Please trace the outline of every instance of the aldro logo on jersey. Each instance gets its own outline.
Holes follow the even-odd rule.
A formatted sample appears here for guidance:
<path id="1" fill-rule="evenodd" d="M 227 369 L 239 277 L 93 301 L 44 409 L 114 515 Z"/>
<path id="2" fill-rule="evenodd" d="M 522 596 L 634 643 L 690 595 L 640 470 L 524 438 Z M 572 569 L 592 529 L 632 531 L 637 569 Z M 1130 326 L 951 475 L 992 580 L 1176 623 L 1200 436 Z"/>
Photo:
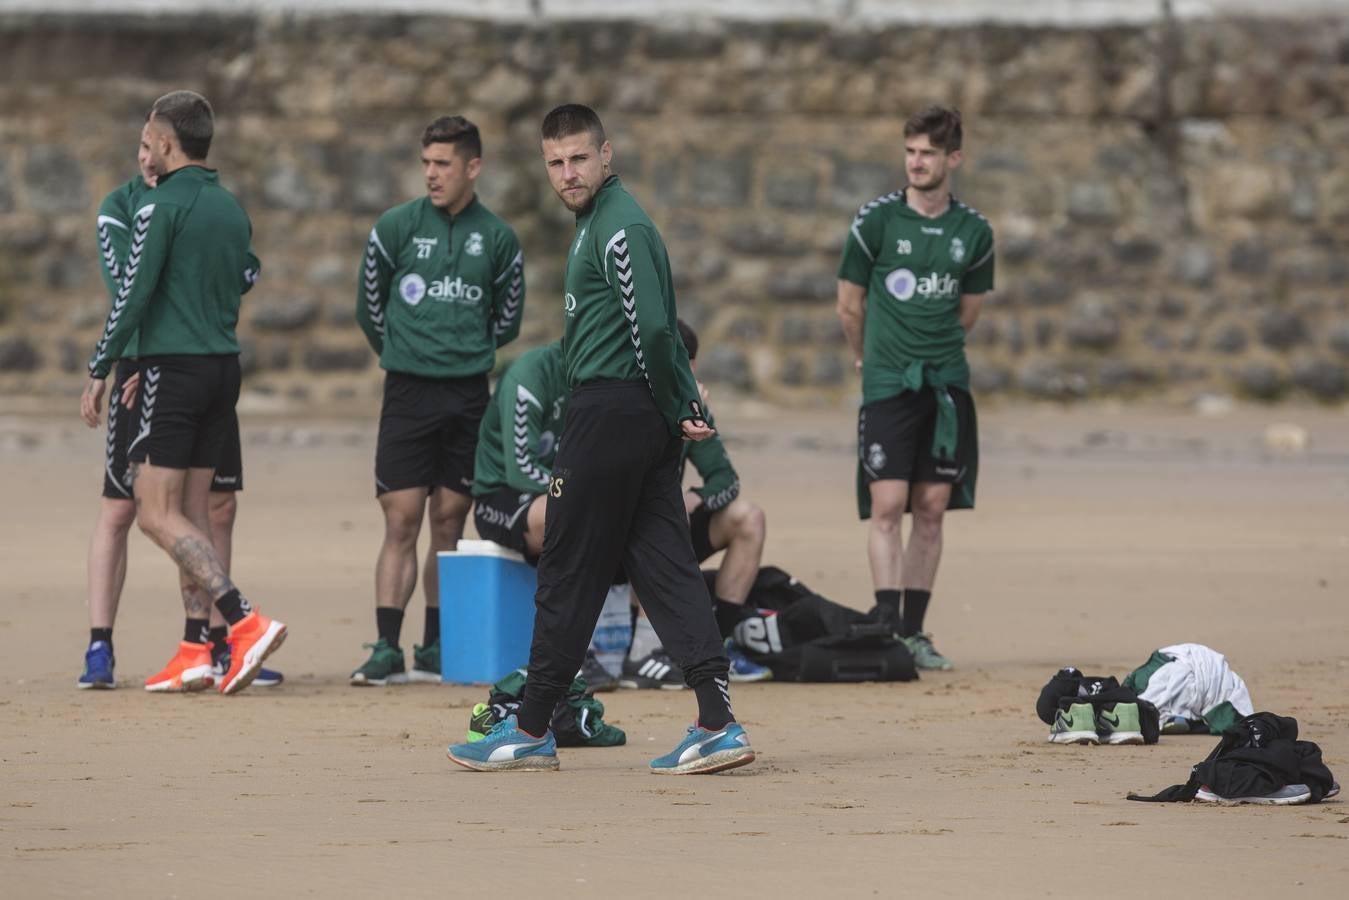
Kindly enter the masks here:
<path id="1" fill-rule="evenodd" d="M 885 279 L 886 288 L 895 298 L 902 302 L 909 301 L 916 293 L 924 299 L 954 299 L 959 297 L 961 292 L 960 281 L 948 273 L 942 274 L 930 273 L 920 278 L 909 269 L 899 268 L 889 273 Z"/>
<path id="2" fill-rule="evenodd" d="M 428 284 L 419 274 L 411 273 L 402 278 L 399 284 L 399 294 L 408 305 L 416 307 L 425 297 L 442 302 L 455 302 L 465 305 L 475 305 L 482 301 L 484 294 L 482 287 L 465 282 L 460 276 L 453 279 L 446 276 Z"/>

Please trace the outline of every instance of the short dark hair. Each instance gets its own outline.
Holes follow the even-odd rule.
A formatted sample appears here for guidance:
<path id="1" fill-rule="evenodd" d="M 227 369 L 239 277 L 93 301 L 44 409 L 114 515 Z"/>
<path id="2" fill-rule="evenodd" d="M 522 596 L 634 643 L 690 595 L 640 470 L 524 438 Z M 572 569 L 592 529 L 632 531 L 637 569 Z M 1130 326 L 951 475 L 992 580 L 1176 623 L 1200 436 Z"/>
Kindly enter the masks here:
<path id="1" fill-rule="evenodd" d="M 908 138 L 920 135 L 927 135 L 932 145 L 948 153 L 960 150 L 962 145 L 962 128 L 961 115 L 958 109 L 934 105 L 910 117 L 906 122 L 904 128 L 904 138 Z"/>
<path id="2" fill-rule="evenodd" d="M 690 360 L 691 361 L 695 360 L 697 356 L 699 343 L 696 332 L 683 319 L 677 319 L 677 328 Z"/>
<path id="3" fill-rule="evenodd" d="M 480 158 L 482 154 L 482 144 L 478 126 L 461 116 L 442 116 L 431 122 L 424 131 L 421 142 L 423 149 L 434 143 L 451 143 L 464 159 Z"/>
<path id="4" fill-rule="evenodd" d="M 581 104 L 565 104 L 555 108 L 544 117 L 541 128 L 541 136 L 543 140 L 555 140 L 582 133 L 590 133 L 594 138 L 596 146 L 602 146 L 606 139 L 604 129 L 600 119 L 594 110 Z"/>
<path id="5" fill-rule="evenodd" d="M 208 101 L 200 94 L 185 89 L 168 93 L 156 100 L 151 109 L 150 118 L 161 120 L 170 126 L 184 153 L 190 160 L 205 160 L 208 154 L 213 136 L 213 111 Z"/>

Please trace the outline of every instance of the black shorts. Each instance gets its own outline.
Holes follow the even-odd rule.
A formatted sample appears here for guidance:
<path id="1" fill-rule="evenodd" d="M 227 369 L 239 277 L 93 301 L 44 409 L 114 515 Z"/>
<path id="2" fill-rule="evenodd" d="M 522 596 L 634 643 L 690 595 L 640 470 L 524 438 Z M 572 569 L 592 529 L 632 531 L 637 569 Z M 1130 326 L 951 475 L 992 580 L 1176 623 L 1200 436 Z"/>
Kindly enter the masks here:
<path id="1" fill-rule="evenodd" d="M 935 459 L 932 449 L 937 413 L 937 396 L 933 390 L 925 388 L 916 392 L 910 391 L 863 406 L 859 414 L 859 455 L 866 483 L 883 480 L 932 483 L 954 483 L 960 479 L 969 463 L 975 443 L 973 401 L 968 392 L 957 388 L 947 388 L 956 409 L 958 429 L 954 460 Z"/>
<path id="2" fill-rule="evenodd" d="M 103 498 L 133 500 L 128 468 L 127 450 L 135 432 L 131 424 L 135 421 L 134 410 L 122 406 L 121 397 L 126 380 L 137 372 L 137 361 L 124 359 L 117 362 L 110 392 L 107 397 L 108 410 L 103 489 L 102 494 Z"/>
<path id="3" fill-rule="evenodd" d="M 689 523 L 692 545 L 699 564 L 719 551 L 712 545 L 710 534 L 710 524 L 714 513 L 708 509 L 705 504 L 701 504 L 692 511 L 689 517 Z"/>
<path id="4" fill-rule="evenodd" d="M 237 492 L 243 490 L 241 440 L 237 412 L 231 416 L 231 420 L 222 454 L 214 475 L 210 490 L 219 493 Z"/>
<path id="5" fill-rule="evenodd" d="M 472 493 L 474 460 L 480 422 L 486 410 L 490 394 L 486 374 L 452 379 L 429 378 L 396 372 L 386 372 L 375 464 L 376 494 L 411 488 L 433 489 L 441 487 L 466 495 Z"/>
<path id="6" fill-rule="evenodd" d="M 127 454 L 129 462 L 149 462 L 154 465 L 171 469 L 219 468 L 224 461 L 231 434 L 238 435 L 235 408 L 239 393 L 241 373 L 237 354 L 224 355 L 183 355 L 144 357 L 139 361 L 140 381 L 134 411 L 134 433 Z"/>
<path id="7" fill-rule="evenodd" d="M 473 517 L 479 536 L 522 554 L 534 565 L 538 558 L 528 552 L 525 538 L 528 521 L 528 511 L 536 495 L 518 492 L 507 488 L 474 498 Z"/>

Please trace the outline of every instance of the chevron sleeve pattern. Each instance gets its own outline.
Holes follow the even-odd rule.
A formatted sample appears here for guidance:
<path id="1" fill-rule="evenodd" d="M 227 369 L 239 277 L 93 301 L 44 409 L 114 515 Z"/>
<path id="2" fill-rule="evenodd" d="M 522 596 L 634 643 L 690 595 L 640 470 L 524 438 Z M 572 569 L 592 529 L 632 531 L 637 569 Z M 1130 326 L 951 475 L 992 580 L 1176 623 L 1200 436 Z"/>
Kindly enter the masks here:
<path id="1" fill-rule="evenodd" d="M 371 231 L 363 259 L 356 308 L 356 318 L 370 345 L 377 355 L 383 353 L 385 333 L 385 315 L 394 267 L 394 260 L 386 249 L 376 225 Z"/>
<path id="2" fill-rule="evenodd" d="M 103 332 L 88 366 L 91 377 L 105 379 L 113 361 L 119 357 L 126 344 L 137 331 L 156 287 L 166 259 L 172 225 L 170 212 L 166 210 L 156 216 L 154 202 L 140 208 L 132 218 L 129 247 L 120 282 Z"/>
<path id="3" fill-rule="evenodd" d="M 518 337 L 521 324 L 525 293 L 523 253 L 513 232 L 506 231 L 499 242 L 505 261 L 494 279 L 493 292 L 492 332 L 496 347 L 500 348 Z"/>

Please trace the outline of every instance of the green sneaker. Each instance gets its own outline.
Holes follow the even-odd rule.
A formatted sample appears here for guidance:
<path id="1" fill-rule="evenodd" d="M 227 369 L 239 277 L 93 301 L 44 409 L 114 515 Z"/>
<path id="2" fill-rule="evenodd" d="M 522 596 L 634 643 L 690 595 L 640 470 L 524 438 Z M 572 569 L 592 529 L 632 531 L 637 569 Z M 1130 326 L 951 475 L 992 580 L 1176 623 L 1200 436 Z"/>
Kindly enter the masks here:
<path id="1" fill-rule="evenodd" d="M 933 670 L 953 670 L 953 662 L 938 652 L 932 643 L 930 634 L 920 633 L 910 637 L 899 638 L 909 650 L 918 669 Z"/>
<path id="2" fill-rule="evenodd" d="M 404 655 L 401 649 L 392 646 L 382 638 L 372 644 L 363 644 L 363 647 L 372 650 L 370 658 L 350 676 L 350 684 L 354 686 L 364 686 L 406 683 L 408 679 L 405 669 Z"/>
<path id="3" fill-rule="evenodd" d="M 1144 739 L 1141 729 L 1139 708 L 1136 703 L 1118 702 L 1110 709 L 1102 708 L 1096 718 L 1096 728 L 1103 741 L 1108 744 L 1144 744 Z"/>
<path id="4" fill-rule="evenodd" d="M 438 640 L 425 647 L 414 645 L 414 664 L 412 669 L 408 674 L 408 680 L 415 682 L 427 682 L 440 683 L 442 679 L 440 644 Z"/>
<path id="5" fill-rule="evenodd" d="M 1069 706 L 1066 710 L 1062 708 L 1058 709 L 1048 740 L 1052 743 L 1067 744 L 1071 743 L 1088 744 L 1097 744 L 1101 741 L 1096 730 L 1096 717 L 1092 705 L 1088 703 L 1076 703 Z"/>
<path id="6" fill-rule="evenodd" d="M 476 703 L 472 710 L 469 729 L 467 733 L 467 742 L 475 742 L 483 739 L 495 724 L 497 720 L 491 707 L 484 703 Z"/>

